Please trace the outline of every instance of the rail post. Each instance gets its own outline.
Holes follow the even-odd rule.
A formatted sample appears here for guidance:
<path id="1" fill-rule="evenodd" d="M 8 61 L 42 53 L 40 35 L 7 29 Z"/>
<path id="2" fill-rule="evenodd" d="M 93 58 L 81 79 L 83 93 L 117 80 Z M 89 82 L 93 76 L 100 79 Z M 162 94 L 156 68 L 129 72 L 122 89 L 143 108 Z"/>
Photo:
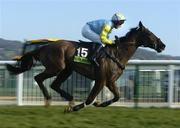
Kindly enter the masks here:
<path id="1" fill-rule="evenodd" d="M 18 106 L 22 106 L 23 104 L 23 73 L 22 73 L 18 75 L 17 78 L 17 104 Z"/>
<path id="2" fill-rule="evenodd" d="M 136 65 L 135 70 L 135 80 L 134 93 L 134 107 L 137 108 L 138 107 L 139 97 L 139 65 Z"/>
<path id="3" fill-rule="evenodd" d="M 174 65 L 170 65 L 169 68 L 169 78 L 168 91 L 168 106 L 171 107 L 172 107 L 173 103 L 173 95 L 174 81 Z"/>

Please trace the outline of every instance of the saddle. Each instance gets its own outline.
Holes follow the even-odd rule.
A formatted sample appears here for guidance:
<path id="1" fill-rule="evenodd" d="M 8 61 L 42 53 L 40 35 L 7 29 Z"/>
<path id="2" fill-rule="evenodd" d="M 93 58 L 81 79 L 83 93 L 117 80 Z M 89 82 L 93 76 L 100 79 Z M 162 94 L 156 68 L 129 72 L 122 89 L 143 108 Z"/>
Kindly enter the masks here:
<path id="1" fill-rule="evenodd" d="M 99 43 L 89 42 L 84 41 L 80 40 L 79 40 L 77 49 L 75 54 L 74 61 L 75 62 L 77 62 L 87 64 L 93 64 L 91 56 L 95 53 L 93 52 L 96 52 L 97 48 L 99 45 Z M 95 58 L 100 58 L 98 57 L 102 56 L 103 47 L 96 55 L 97 57 Z"/>
<path id="2" fill-rule="evenodd" d="M 85 47 L 89 49 L 90 50 L 89 53 L 93 53 L 96 49 L 97 45 L 100 45 L 98 43 L 90 42 L 79 40 L 79 42 L 78 46 L 83 47 Z"/>
<path id="3" fill-rule="evenodd" d="M 99 45 L 98 43 L 88 42 L 83 41 L 79 40 L 80 41 L 78 45 L 78 47 L 75 54 L 74 58 L 74 62 L 89 64 L 94 64 L 90 58 L 93 54 L 95 49 L 96 50 L 97 50 L 96 47 L 98 45 Z M 109 53 L 106 49 L 108 45 L 105 45 L 107 46 L 101 48 L 99 52 L 99 53 L 96 54 L 96 58 L 103 58 L 107 57 L 109 58 L 117 64 L 119 68 L 121 68 L 123 71 L 125 68 L 125 66 L 119 62 L 116 58 Z"/>

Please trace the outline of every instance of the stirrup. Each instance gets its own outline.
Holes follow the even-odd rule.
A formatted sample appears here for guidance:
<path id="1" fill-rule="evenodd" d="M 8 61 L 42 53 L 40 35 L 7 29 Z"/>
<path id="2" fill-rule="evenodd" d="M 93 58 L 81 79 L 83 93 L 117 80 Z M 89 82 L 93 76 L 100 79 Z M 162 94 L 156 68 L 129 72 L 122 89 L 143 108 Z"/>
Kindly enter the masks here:
<path id="1" fill-rule="evenodd" d="M 99 64 L 96 59 L 97 58 L 93 58 L 93 62 L 95 63 L 98 68 L 99 66 Z"/>

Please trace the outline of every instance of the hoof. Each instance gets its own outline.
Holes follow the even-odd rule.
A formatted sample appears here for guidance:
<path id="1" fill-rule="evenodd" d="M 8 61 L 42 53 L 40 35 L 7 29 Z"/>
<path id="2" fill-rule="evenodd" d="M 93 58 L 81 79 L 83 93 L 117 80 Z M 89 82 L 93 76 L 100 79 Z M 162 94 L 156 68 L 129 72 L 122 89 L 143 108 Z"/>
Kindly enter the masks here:
<path id="1" fill-rule="evenodd" d="M 70 101 L 69 102 L 69 106 L 71 107 L 75 106 L 75 104 L 74 100 Z"/>
<path id="2" fill-rule="evenodd" d="M 69 106 L 64 109 L 64 113 L 68 113 L 73 112 L 73 107 L 71 106 Z"/>
<path id="3" fill-rule="evenodd" d="M 100 102 L 97 101 L 92 104 L 96 107 L 99 107 L 100 106 Z"/>
<path id="4" fill-rule="evenodd" d="M 45 107 L 49 107 L 51 104 L 51 100 L 45 100 Z"/>

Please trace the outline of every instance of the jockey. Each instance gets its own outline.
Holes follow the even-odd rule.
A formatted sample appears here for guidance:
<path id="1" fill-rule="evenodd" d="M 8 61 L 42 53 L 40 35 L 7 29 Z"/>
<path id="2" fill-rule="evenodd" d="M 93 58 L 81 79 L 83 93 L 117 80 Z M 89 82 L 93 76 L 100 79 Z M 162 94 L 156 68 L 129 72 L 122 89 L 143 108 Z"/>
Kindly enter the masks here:
<path id="1" fill-rule="evenodd" d="M 124 22 L 126 20 L 124 15 L 120 13 L 115 13 L 112 17 L 112 19 L 110 20 L 106 20 L 102 19 L 89 22 L 88 21 L 84 27 L 83 26 L 82 33 L 83 37 L 87 38 L 88 39 L 97 44 L 98 44 L 96 50 L 90 59 L 95 62 L 95 63 L 97 66 L 99 65 L 96 59 L 96 53 L 98 53 L 102 47 L 103 46 L 106 44 L 112 45 L 116 43 L 112 40 L 109 40 L 109 35 L 111 32 L 113 28 L 118 29 Z"/>

